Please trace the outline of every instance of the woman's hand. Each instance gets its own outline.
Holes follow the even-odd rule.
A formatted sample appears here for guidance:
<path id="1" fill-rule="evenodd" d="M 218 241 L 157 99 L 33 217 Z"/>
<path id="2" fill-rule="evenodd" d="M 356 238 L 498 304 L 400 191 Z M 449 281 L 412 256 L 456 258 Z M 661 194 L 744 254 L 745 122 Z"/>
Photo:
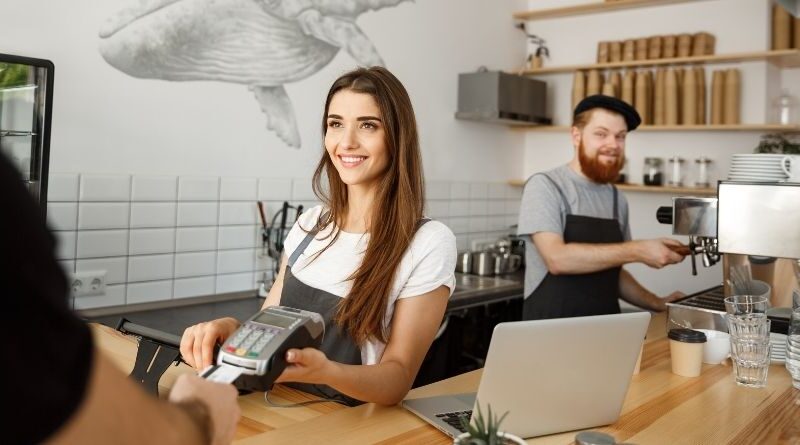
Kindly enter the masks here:
<path id="1" fill-rule="evenodd" d="M 296 382 L 316 384 L 325 384 L 330 378 L 330 374 L 335 367 L 335 363 L 327 358 L 324 352 L 314 348 L 305 348 L 301 349 L 291 349 L 286 352 L 287 367 L 278 378 L 275 382 Z"/>
<path id="2" fill-rule="evenodd" d="M 213 364 L 214 345 L 223 343 L 240 325 L 239 321 L 230 317 L 226 317 L 198 324 L 189 327 L 185 330 L 180 343 L 180 351 L 184 361 L 188 364 L 196 369 L 201 370 Z"/>

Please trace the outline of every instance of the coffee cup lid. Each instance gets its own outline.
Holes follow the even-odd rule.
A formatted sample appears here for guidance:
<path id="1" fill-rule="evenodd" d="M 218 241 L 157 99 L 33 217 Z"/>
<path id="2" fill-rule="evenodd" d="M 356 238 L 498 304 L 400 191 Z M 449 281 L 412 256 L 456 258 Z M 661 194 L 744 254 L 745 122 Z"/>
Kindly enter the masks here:
<path id="1" fill-rule="evenodd" d="M 690 329 L 680 328 L 672 329 L 668 332 L 668 338 L 678 341 L 689 343 L 703 343 L 707 341 L 706 335 L 702 332 Z"/>

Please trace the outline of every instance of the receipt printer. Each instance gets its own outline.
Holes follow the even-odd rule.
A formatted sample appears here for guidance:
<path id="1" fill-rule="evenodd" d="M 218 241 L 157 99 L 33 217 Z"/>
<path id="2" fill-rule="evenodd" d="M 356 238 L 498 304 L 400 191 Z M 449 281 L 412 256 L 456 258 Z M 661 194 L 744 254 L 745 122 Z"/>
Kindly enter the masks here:
<path id="1" fill-rule="evenodd" d="M 254 391 L 268 391 L 287 365 L 285 358 L 286 351 L 291 348 L 320 347 L 324 336 L 325 324 L 321 314 L 282 306 L 273 306 L 262 310 L 243 323 L 223 344 L 217 356 L 216 364 L 202 371 L 200 375 L 209 380 L 234 384 L 239 390 Z"/>

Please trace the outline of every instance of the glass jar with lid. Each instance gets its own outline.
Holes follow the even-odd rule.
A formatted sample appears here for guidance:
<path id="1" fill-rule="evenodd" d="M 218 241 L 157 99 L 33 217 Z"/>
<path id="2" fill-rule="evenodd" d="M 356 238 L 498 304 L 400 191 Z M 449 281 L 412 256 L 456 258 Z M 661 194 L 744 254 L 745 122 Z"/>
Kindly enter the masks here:
<path id="1" fill-rule="evenodd" d="M 663 185 L 663 158 L 647 157 L 644 159 L 643 180 L 643 184 L 651 186 L 659 186 Z"/>

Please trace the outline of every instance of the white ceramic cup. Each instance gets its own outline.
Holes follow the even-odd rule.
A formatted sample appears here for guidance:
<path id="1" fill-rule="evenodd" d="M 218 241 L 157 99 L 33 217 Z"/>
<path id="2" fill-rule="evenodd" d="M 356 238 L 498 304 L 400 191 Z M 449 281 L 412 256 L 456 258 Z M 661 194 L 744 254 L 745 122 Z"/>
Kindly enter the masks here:
<path id="1" fill-rule="evenodd" d="M 730 354 L 730 334 L 720 331 L 705 329 L 694 329 L 702 332 L 706 335 L 707 341 L 703 347 L 703 363 L 710 364 L 718 364 L 723 362 Z"/>
<path id="2" fill-rule="evenodd" d="M 800 183 L 800 155 L 788 155 L 781 158 L 780 165 L 782 170 L 787 176 L 786 182 L 796 182 Z"/>

